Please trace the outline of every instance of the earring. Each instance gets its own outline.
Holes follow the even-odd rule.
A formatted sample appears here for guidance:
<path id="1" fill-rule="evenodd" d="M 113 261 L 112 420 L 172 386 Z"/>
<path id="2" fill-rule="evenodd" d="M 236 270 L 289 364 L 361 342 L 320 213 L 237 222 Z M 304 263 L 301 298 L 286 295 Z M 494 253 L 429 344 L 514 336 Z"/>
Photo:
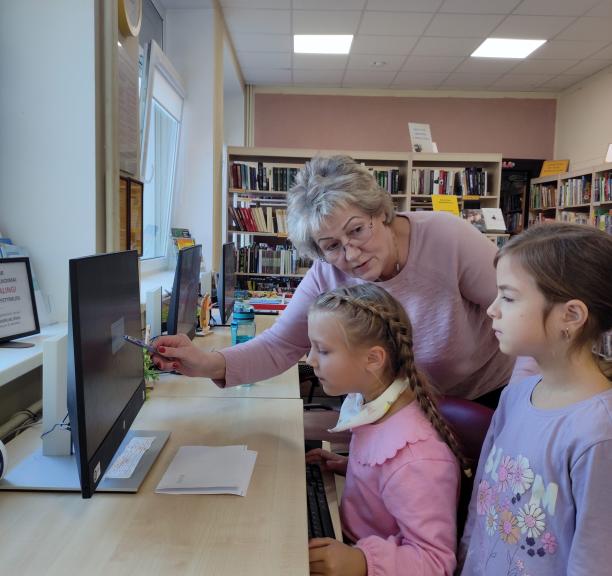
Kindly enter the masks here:
<path id="1" fill-rule="evenodd" d="M 564 328 L 562 331 L 562 334 L 565 340 L 569 341 L 571 339 L 571 335 L 569 330 L 568 328 Z"/>

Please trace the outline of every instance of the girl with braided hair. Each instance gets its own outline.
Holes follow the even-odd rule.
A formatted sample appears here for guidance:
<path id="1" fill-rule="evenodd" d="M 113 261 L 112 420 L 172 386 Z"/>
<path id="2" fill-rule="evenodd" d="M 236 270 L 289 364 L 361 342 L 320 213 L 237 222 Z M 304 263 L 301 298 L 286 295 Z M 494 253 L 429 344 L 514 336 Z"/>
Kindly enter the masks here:
<path id="1" fill-rule="evenodd" d="M 326 537 L 309 541 L 310 574 L 365 576 L 404 574 L 434 576 L 452 574 L 455 568 L 456 513 L 460 474 L 457 460 L 465 467 L 456 439 L 438 411 L 426 380 L 415 367 L 411 326 L 404 308 L 385 290 L 371 283 L 336 289 L 319 296 L 310 307 L 308 319 L 308 336 L 312 345 L 308 359 L 326 393 L 333 396 L 348 394 L 343 404 L 338 423 L 330 432 L 352 430 L 349 458 L 318 449 L 309 452 L 306 457 L 308 462 L 319 462 L 322 468 L 346 474 L 346 482 L 341 504 L 341 515 L 345 538 L 356 545 L 351 546 Z"/>

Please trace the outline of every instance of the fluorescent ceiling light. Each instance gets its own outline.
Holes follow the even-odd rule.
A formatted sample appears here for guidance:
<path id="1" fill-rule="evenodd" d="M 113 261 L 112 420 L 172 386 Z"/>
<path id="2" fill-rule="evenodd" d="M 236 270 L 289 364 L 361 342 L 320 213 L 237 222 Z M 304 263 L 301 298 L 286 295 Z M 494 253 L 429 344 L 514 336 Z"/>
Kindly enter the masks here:
<path id="1" fill-rule="evenodd" d="M 520 59 L 525 58 L 535 50 L 546 42 L 546 40 L 516 39 L 492 38 L 487 38 L 471 55 L 471 57 L 504 58 Z"/>
<path id="2" fill-rule="evenodd" d="M 294 53 L 327 54 L 348 54 L 352 43 L 353 35 L 294 35 Z"/>

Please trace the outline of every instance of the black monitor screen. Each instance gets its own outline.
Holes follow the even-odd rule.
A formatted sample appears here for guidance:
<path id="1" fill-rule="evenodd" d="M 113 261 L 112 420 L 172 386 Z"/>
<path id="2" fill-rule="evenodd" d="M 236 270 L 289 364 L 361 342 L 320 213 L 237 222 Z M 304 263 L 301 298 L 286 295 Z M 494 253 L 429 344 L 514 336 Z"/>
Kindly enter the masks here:
<path id="1" fill-rule="evenodd" d="M 181 333 L 187 334 L 192 340 L 195 335 L 197 316 L 197 308 L 199 292 L 199 279 L 202 247 L 199 245 L 189 247 L 179 250 L 173 286 L 172 297 L 169 305 L 167 325 L 167 333 L 171 335 Z"/>
<path id="2" fill-rule="evenodd" d="M 74 259 L 69 261 L 70 294 L 68 396 L 68 410 L 83 497 L 91 496 L 144 401 L 143 354 L 141 349 L 126 342 L 123 335 L 139 336 L 142 332 L 137 251 L 129 251 Z"/>
<path id="3" fill-rule="evenodd" d="M 233 308 L 236 283 L 236 263 L 235 246 L 233 242 L 223 244 L 219 275 L 217 286 L 217 300 L 220 316 L 221 324 L 228 324 Z"/>

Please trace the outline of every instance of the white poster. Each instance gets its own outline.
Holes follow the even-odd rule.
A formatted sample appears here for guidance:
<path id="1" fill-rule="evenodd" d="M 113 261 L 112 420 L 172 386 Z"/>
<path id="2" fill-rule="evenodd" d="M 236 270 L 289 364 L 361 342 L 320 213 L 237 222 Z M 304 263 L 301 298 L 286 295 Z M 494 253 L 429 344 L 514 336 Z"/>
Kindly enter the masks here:
<path id="1" fill-rule="evenodd" d="M 0 340 L 28 334 L 36 331 L 36 323 L 27 271 L 26 262 L 22 261 L 9 262 L 0 262 Z"/>
<path id="2" fill-rule="evenodd" d="M 410 122 L 408 125 L 413 152 L 438 152 L 432 140 L 430 125 L 421 123 L 414 123 Z"/>

